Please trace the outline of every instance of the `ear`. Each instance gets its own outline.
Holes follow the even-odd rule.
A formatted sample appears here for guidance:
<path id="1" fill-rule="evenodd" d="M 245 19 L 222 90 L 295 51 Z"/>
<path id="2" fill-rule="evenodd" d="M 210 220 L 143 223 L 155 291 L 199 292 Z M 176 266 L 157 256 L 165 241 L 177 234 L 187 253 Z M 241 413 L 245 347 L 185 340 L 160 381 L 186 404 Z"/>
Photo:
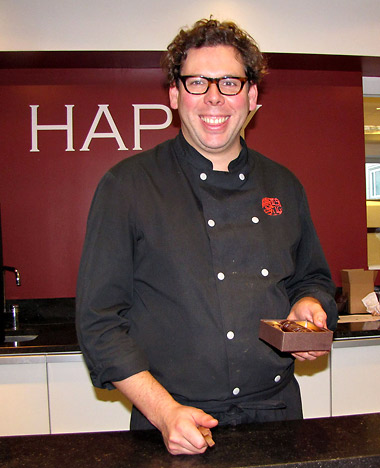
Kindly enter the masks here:
<path id="1" fill-rule="evenodd" d="M 172 85 L 169 89 L 169 95 L 170 107 L 173 109 L 178 109 L 178 102 L 179 90 L 176 85 Z"/>
<path id="2" fill-rule="evenodd" d="M 255 84 L 251 84 L 248 92 L 249 104 L 249 111 L 255 110 L 256 109 L 258 94 L 257 85 Z"/>

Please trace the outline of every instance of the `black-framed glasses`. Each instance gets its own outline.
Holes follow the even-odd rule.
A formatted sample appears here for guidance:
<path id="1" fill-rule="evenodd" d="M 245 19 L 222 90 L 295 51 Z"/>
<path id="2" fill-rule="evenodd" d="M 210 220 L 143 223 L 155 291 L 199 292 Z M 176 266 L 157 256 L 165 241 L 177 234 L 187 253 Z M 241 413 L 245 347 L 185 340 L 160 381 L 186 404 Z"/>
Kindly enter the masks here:
<path id="1" fill-rule="evenodd" d="M 218 78 L 212 78 L 199 75 L 186 75 L 184 76 L 179 76 L 179 78 L 183 84 L 186 91 L 191 94 L 197 95 L 201 95 L 206 93 L 212 83 L 216 84 L 218 89 L 220 93 L 224 95 L 233 96 L 239 94 L 243 88 L 244 84 L 249 80 L 245 77 L 238 77 L 226 76 Z"/>

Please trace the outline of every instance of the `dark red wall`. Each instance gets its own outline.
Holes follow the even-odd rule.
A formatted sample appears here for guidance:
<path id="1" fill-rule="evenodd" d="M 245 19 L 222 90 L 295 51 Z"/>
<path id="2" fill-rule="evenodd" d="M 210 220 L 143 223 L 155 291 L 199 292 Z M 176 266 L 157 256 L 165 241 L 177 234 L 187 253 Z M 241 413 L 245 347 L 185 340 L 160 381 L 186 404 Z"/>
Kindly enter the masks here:
<path id="1" fill-rule="evenodd" d="M 340 270 L 346 268 L 367 268 L 365 188 L 365 158 L 362 77 L 360 72 L 275 70 L 266 78 L 267 85 L 260 96 L 263 106 L 257 113 L 254 125 L 248 133 L 249 144 L 273 159 L 289 167 L 299 178 L 305 187 L 314 221 L 336 284 L 341 285 Z"/>
<path id="2" fill-rule="evenodd" d="M 0 198 L 3 228 L 4 263 L 20 269 L 23 285 L 17 289 L 11 274 L 7 273 L 7 298 L 75 297 L 76 276 L 84 236 L 86 219 L 93 192 L 100 178 L 107 169 L 121 159 L 141 151 L 134 151 L 134 131 L 133 104 L 168 104 L 167 93 L 162 84 L 160 69 L 22 69 L 0 70 L 0 95 L 1 111 L 0 134 L 1 149 Z M 353 71 L 284 70 L 274 69 L 266 78 L 259 100 L 262 105 L 246 131 L 248 145 L 292 169 L 306 188 L 314 221 L 337 285 L 340 285 L 340 268 L 366 268 L 366 234 L 363 115 L 361 73 Z M 115 139 L 93 139 L 87 151 L 80 151 L 100 104 L 106 104 L 129 151 L 119 151 Z M 39 152 L 31 152 L 31 105 L 38 105 L 38 124 L 64 124 L 66 120 L 66 105 L 74 105 L 73 114 L 74 152 L 66 152 L 66 131 L 42 131 L 38 132 Z M 179 124 L 177 118 L 171 127 L 163 130 L 143 130 L 140 135 L 143 150 L 177 134 Z M 143 110 L 141 114 L 141 124 L 160 124 L 167 118 L 163 110 Z M 110 132 L 109 126 L 103 116 L 96 132 Z"/>

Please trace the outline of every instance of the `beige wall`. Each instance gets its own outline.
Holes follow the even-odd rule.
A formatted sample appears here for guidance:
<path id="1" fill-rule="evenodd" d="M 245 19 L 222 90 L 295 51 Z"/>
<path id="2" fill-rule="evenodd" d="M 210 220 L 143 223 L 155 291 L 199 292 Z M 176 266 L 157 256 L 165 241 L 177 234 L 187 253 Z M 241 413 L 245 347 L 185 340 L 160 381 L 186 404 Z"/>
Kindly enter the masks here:
<path id="1" fill-rule="evenodd" d="M 368 201 L 366 202 L 367 206 L 367 227 L 372 228 L 380 228 L 380 201 Z"/>
<path id="2" fill-rule="evenodd" d="M 265 52 L 305 53 L 380 56 L 380 43 L 379 0 L 231 0 L 227 1 L 197 0 L 182 2 L 175 0 L 26 0 L 0 0 L 0 50 L 163 50 L 181 26 L 189 24 L 202 17 L 209 17 L 211 13 L 217 18 L 234 20 L 251 33 Z"/>
<path id="3" fill-rule="evenodd" d="M 368 233 L 367 236 L 368 262 L 369 267 L 373 269 L 380 269 L 380 233 Z M 372 228 L 380 228 L 380 201 L 367 201 L 367 227 Z"/>

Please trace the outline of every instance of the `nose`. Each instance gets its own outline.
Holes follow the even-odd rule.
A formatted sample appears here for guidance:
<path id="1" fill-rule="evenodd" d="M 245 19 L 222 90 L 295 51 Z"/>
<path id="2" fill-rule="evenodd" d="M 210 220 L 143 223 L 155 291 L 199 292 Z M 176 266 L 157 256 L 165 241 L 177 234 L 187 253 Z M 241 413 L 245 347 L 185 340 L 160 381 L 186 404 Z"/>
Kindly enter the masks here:
<path id="1" fill-rule="evenodd" d="M 223 103 L 224 101 L 224 96 L 220 93 L 216 84 L 217 83 L 211 83 L 205 95 L 205 102 L 214 105 L 219 105 Z"/>

